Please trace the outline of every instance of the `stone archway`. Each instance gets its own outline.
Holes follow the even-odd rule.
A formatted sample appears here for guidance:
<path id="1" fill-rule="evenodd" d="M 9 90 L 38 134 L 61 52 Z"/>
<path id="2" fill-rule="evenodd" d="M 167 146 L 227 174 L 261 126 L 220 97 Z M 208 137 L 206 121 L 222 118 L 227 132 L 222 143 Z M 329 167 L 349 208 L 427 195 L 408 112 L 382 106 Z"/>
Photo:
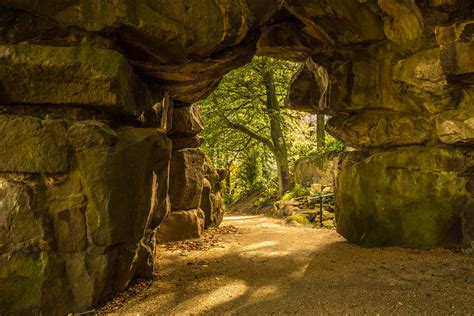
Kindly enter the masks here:
<path id="1" fill-rule="evenodd" d="M 173 149 L 198 152 L 200 141 L 189 125 L 173 137 L 171 108 L 190 109 L 191 104 L 211 93 L 225 73 L 248 62 L 256 54 L 306 62 L 303 82 L 296 77 L 294 84 L 313 94 L 306 105 L 311 112 L 332 114 L 327 130 L 357 150 L 347 155 L 341 166 L 337 195 L 339 232 L 351 241 L 365 245 L 396 245 L 422 248 L 450 245 L 471 245 L 474 238 L 473 159 L 474 130 L 473 119 L 473 4 L 470 0 L 336 1 L 286 0 L 162 1 L 135 2 L 125 1 L 43 1 L 9 0 L 1 2 L 0 55 L 0 265 L 0 306 L 13 313 L 34 312 L 62 313 L 86 310 L 109 293 L 124 288 L 133 277 L 149 275 L 155 229 L 170 210 L 168 194 L 169 167 Z M 310 63 L 324 67 L 328 75 L 327 91 L 321 88 L 321 79 Z M 198 198 L 202 191 L 202 182 L 194 193 Z M 176 127 L 185 120 L 174 118 Z"/>

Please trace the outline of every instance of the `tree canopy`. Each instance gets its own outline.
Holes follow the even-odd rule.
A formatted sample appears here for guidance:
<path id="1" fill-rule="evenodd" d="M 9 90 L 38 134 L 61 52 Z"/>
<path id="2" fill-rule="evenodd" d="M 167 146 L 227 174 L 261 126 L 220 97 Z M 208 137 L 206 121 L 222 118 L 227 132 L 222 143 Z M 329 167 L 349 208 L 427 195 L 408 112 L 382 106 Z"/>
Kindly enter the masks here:
<path id="1" fill-rule="evenodd" d="M 316 116 L 289 110 L 284 106 L 288 88 L 292 76 L 297 70 L 300 64 L 263 57 L 255 57 L 251 63 L 226 75 L 213 94 L 199 104 L 206 127 L 204 131 L 206 142 L 203 147 L 218 167 L 228 169 L 230 177 L 227 182 L 229 194 L 234 195 L 251 192 L 263 187 L 279 187 L 281 193 L 291 186 L 290 169 L 299 158 L 317 150 L 316 145 Z M 288 179 L 282 179 L 287 172 Z"/>

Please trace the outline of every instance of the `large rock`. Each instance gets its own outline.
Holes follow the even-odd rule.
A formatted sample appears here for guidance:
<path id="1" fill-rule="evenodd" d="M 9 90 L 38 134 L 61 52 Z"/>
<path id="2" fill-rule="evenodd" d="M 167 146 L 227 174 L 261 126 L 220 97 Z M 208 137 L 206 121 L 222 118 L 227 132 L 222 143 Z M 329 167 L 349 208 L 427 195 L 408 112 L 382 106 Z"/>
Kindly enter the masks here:
<path id="1" fill-rule="evenodd" d="M 203 184 L 203 173 L 204 153 L 199 149 L 184 149 L 182 150 L 173 151 L 170 167 L 170 174 L 169 178 L 170 184 L 169 193 L 171 206 L 172 210 L 181 211 L 179 210 L 195 209 L 199 208 Z"/>
<path id="2" fill-rule="evenodd" d="M 307 0 L 289 0 L 285 2 L 285 8 L 306 25 L 305 32 L 322 43 L 329 45 L 338 44 L 344 45 L 356 43 L 361 41 L 380 40 L 385 38 L 382 29 L 382 21 L 380 17 L 372 11 L 369 6 L 359 1 L 353 0 L 318 2 Z"/>
<path id="3" fill-rule="evenodd" d="M 195 136 L 193 137 L 184 137 L 172 138 L 173 148 L 173 150 L 179 150 L 189 148 L 197 148 L 201 146 L 204 142 L 205 141 L 204 137 L 200 136 Z"/>
<path id="4" fill-rule="evenodd" d="M 213 219 L 214 207 L 211 195 L 212 193 L 212 187 L 210 182 L 205 177 L 203 180 L 203 187 L 200 204 L 200 209 L 203 211 L 205 219 L 204 224 L 204 228 L 206 229 L 210 227 L 213 223 Z"/>
<path id="5" fill-rule="evenodd" d="M 338 170 L 337 170 L 339 159 L 338 157 L 334 157 L 330 159 L 320 156 L 313 156 L 300 158 L 295 164 L 294 173 L 294 178 L 295 182 L 303 185 L 308 187 L 315 183 L 327 186 L 334 186 L 336 179 Z"/>
<path id="6" fill-rule="evenodd" d="M 26 0 L 9 0 L 1 2 L 3 7 L 27 11 L 47 18 L 64 27 L 75 27 L 91 32 L 103 32 L 113 30 L 118 30 L 120 39 L 130 52 L 138 56 L 154 57 L 158 62 L 177 62 L 186 60 L 193 56 L 204 57 L 222 48 L 238 44 L 245 36 L 253 21 L 253 15 L 243 0 L 235 0 L 213 1 L 202 0 L 190 2 L 176 1 L 131 2 L 124 0 L 119 0 L 112 3 L 106 2 L 84 1 L 74 0 L 66 2 L 58 0 L 32 3 Z"/>
<path id="7" fill-rule="evenodd" d="M 178 107 L 173 109 L 172 119 L 173 123 L 169 135 L 176 137 L 193 137 L 199 133 L 204 129 L 204 125 L 199 113 L 199 109 L 191 105 L 190 106 Z"/>
<path id="8" fill-rule="evenodd" d="M 46 250 L 50 248 L 51 239 L 48 235 L 50 229 L 47 214 L 47 206 L 45 202 L 45 188 L 40 177 L 27 177 L 24 179 L 21 177 L 0 178 L 0 249 L 1 253 L 24 251 L 28 252 Z"/>
<path id="9" fill-rule="evenodd" d="M 220 188 L 216 189 L 216 188 L 213 189 L 211 184 L 208 179 L 203 179 L 203 188 L 201 200 L 200 204 L 200 208 L 203 212 L 204 216 L 204 228 L 206 229 L 211 227 L 215 227 L 220 225 L 223 219 L 225 210 L 225 204 L 220 192 Z"/>
<path id="10" fill-rule="evenodd" d="M 64 314 L 86 310 L 114 291 L 124 290 L 133 277 L 151 277 L 154 248 L 154 231 L 169 211 L 167 200 L 169 162 L 171 154 L 171 141 L 154 129 L 126 127 L 114 130 L 103 122 L 91 121 L 70 122 L 40 119 L 24 116 L 19 118 L 11 116 L 18 126 L 39 126 L 42 133 L 48 133 L 47 128 L 52 128 L 58 146 L 63 144 L 69 168 L 59 173 L 51 173 L 47 166 L 32 173 L 1 173 L 0 178 L 0 304 L 2 313 L 41 313 Z M 53 139 L 37 138 L 35 129 L 31 129 L 33 143 L 46 140 L 46 144 L 53 143 Z M 46 152 L 43 157 L 37 156 L 38 160 L 50 158 Z M 20 128 L 19 139 L 25 139 Z M 14 145 L 9 150 L 19 150 Z M 53 146 L 50 155 L 55 153 Z"/>
<path id="11" fill-rule="evenodd" d="M 200 205 L 200 209 L 203 211 L 205 219 L 205 228 L 220 226 L 223 219 L 225 210 L 225 204 L 221 194 L 221 190 L 223 186 L 223 183 L 227 177 L 227 170 L 221 169 L 215 169 L 210 159 L 206 155 L 203 167 L 205 177 L 203 180 L 203 187 Z"/>
<path id="12" fill-rule="evenodd" d="M 83 191 L 87 198 L 87 204 L 86 217 L 89 237 L 91 242 L 98 246 L 105 246 L 125 242 L 131 238 L 138 240 L 142 237 L 149 214 L 152 191 L 152 183 L 154 166 L 157 161 L 169 159 L 171 144 L 164 136 L 151 129 L 124 128 L 118 131 L 116 142 L 111 146 L 97 145 L 96 139 L 102 136 L 84 136 L 92 141 L 76 148 L 77 165 Z M 101 130 L 95 130 L 97 123 L 93 121 L 79 123 L 72 126 L 68 132 L 69 140 L 73 145 L 77 145 L 75 129 L 81 129 L 86 134 L 88 126 L 92 126 L 94 133 L 110 135 L 105 125 Z M 128 213 L 131 218 L 123 215 Z"/>
<path id="13" fill-rule="evenodd" d="M 80 179 L 80 191 L 85 197 L 85 222 L 87 229 L 88 257 L 68 256 L 68 270 L 76 271 L 72 275 L 83 278 L 86 271 L 94 290 L 86 299 L 83 307 L 97 304 L 98 300 L 113 290 L 123 290 L 136 274 L 138 269 L 146 269 L 146 262 L 152 264 L 153 247 L 146 246 L 151 240 L 150 230 L 153 231 L 168 211 L 166 201 L 161 187 L 166 184 L 157 172 L 169 172 L 166 162 L 170 159 L 171 149 L 171 142 L 162 134 L 153 129 L 125 128 L 114 130 L 103 124 L 93 121 L 75 123 L 69 130 L 67 135 L 69 142 L 75 151 L 77 166 L 66 182 L 59 184 L 52 193 L 51 200 L 58 200 L 75 190 L 76 176 Z M 83 287 L 73 291 L 86 291 Z M 120 264 L 112 264 L 116 260 Z M 81 223 L 75 222 L 74 227 Z M 62 211 L 57 216 L 62 216 Z"/>
<path id="14" fill-rule="evenodd" d="M 401 81 L 417 90 L 420 93 L 424 92 L 428 93 L 439 94 L 443 93 L 448 87 L 448 82 L 442 67 L 440 57 L 440 51 L 437 47 L 426 51 L 419 52 L 406 59 L 399 61 L 395 67 L 394 72 L 394 79 Z"/>
<path id="15" fill-rule="evenodd" d="M 290 109 L 312 113 L 318 113 L 326 111 L 326 107 L 328 106 L 327 99 L 329 84 L 329 80 L 327 72 L 324 68 L 318 65 L 309 57 L 304 64 L 300 68 L 293 76 L 291 80 L 286 99 L 286 104 Z"/>
<path id="16" fill-rule="evenodd" d="M 255 22 L 262 25 L 281 5 L 280 1 L 251 1 L 250 10 L 246 0 L 235 0 L 211 1 L 203 0 L 187 2 L 175 1 L 132 2 L 124 0 L 110 2 L 83 0 L 74 0 L 66 2 L 55 0 L 33 3 L 22 0 L 8 0 L 1 3 L 2 9 L 7 15 L 1 19 L 7 22 L 4 30 L 0 28 L 0 39 L 4 38 L 8 42 L 12 42 L 47 43 L 56 46 L 77 46 L 114 49 L 124 53 L 138 73 L 157 80 L 168 87 L 173 98 L 188 102 L 195 102 L 210 94 L 224 74 L 250 61 L 255 52 L 256 39 L 257 32 L 251 29 Z M 92 93 L 106 97 L 105 92 L 109 90 L 104 86 L 104 91 Z M 136 95 L 147 95 L 144 90 Z M 266 10 L 259 10 L 263 5 Z M 103 65 L 111 65 L 105 61 Z M 137 102 L 140 106 L 144 102 Z"/>
<path id="17" fill-rule="evenodd" d="M 338 232 L 352 242 L 366 246 L 399 246 L 421 248 L 430 248 L 458 244 L 463 241 L 461 212 L 466 205 L 468 196 L 465 173 L 473 163 L 461 150 L 440 148 L 423 149 L 425 148 L 402 148 L 373 154 L 368 157 L 355 153 L 346 159 L 339 173 L 336 197 L 336 218 Z"/>
<path id="18" fill-rule="evenodd" d="M 257 54 L 261 56 L 266 56 L 279 58 L 283 58 L 288 60 L 303 61 L 307 59 L 311 51 L 311 47 L 315 46 L 317 41 L 304 32 L 304 24 L 297 22 L 290 22 L 286 21 L 281 23 L 268 25 L 261 28 L 262 33 L 257 44 Z"/>
<path id="19" fill-rule="evenodd" d="M 384 148 L 405 145 L 415 145 L 423 144 L 429 141 L 434 129 L 434 124 L 429 116 L 417 116 L 410 114 L 403 114 L 394 112 L 382 111 L 368 111 L 364 113 L 347 116 L 342 116 L 331 118 L 326 125 L 326 130 L 335 137 L 343 141 L 346 145 L 357 148 L 378 147 Z"/>
<path id="20" fill-rule="evenodd" d="M 68 127 L 66 121 L 62 120 L 43 120 L 32 117 L 9 115 L 0 115 L 0 131 L 2 135 L 0 139 L 0 172 L 18 172 L 41 173 L 54 173 L 65 172 L 69 169 L 68 155 L 68 151 L 65 134 Z"/>
<path id="21" fill-rule="evenodd" d="M 18 103 L 35 104 L 76 104 L 106 107 L 115 107 L 135 114 L 139 114 L 153 103 L 150 93 L 145 85 L 133 72 L 131 67 L 123 56 L 115 51 L 102 49 L 82 47 L 59 47 L 32 45 L 0 45 L 0 66 L 3 70 L 0 74 L 0 81 L 2 85 L 0 92 L 0 104 Z M 26 78 L 25 73 L 29 74 Z"/>
<path id="22" fill-rule="evenodd" d="M 410 50 L 415 51 L 420 47 L 424 28 L 423 18 L 421 13 L 414 0 L 401 0 L 397 1 L 385 0 L 377 0 L 380 7 L 387 15 L 384 20 L 384 32 L 388 38 L 402 47 Z"/>
<path id="23" fill-rule="evenodd" d="M 438 137 L 443 142 L 449 144 L 470 145 L 474 145 L 474 107 L 469 109 L 459 110 L 445 112 L 438 117 L 436 124 Z"/>
<path id="24" fill-rule="evenodd" d="M 160 225 L 157 232 L 157 239 L 161 242 L 165 242 L 198 238 L 200 237 L 204 229 L 204 215 L 201 209 L 193 209 L 195 210 L 177 211 L 171 212 Z"/>
<path id="25" fill-rule="evenodd" d="M 224 217 L 225 209 L 226 211 L 225 204 L 225 203 L 220 192 L 216 192 L 212 194 L 211 195 L 211 201 L 213 206 L 212 221 L 211 226 L 219 226 L 222 222 Z"/>

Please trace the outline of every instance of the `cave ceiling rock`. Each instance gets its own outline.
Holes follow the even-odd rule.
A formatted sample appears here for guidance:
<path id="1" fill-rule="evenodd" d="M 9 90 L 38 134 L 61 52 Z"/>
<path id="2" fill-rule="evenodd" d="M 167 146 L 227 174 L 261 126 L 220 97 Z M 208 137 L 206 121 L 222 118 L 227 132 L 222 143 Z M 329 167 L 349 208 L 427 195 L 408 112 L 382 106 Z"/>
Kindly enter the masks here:
<path id="1" fill-rule="evenodd" d="M 294 74 L 291 80 L 286 100 L 286 104 L 288 108 L 295 110 L 313 113 L 321 113 L 325 111 L 327 106 L 326 97 L 328 92 L 329 80 L 326 69 L 318 65 L 310 58 L 308 58 L 305 63 L 301 65 L 299 70 Z"/>
<path id="2" fill-rule="evenodd" d="M 380 17 L 368 5 L 352 0 L 326 0 L 322 1 L 300 0 L 287 0 L 284 7 L 295 17 L 305 24 L 305 30 L 309 35 L 327 45 L 347 45 L 361 42 L 376 41 L 386 39 L 382 28 L 383 23 Z"/>
<path id="3" fill-rule="evenodd" d="M 265 26 L 261 27 L 261 35 L 257 43 L 257 55 L 261 55 L 271 57 L 285 59 L 300 62 L 305 61 L 311 53 L 312 47 L 314 47 L 321 44 L 321 43 L 304 32 L 305 25 L 298 21 L 285 21 L 280 23 Z"/>
<path id="4" fill-rule="evenodd" d="M 421 13 L 414 0 L 401 0 L 397 1 L 387 0 L 378 0 L 379 7 L 387 14 L 384 18 L 384 31 L 387 37 L 401 47 L 413 51 L 418 50 L 421 44 L 424 28 L 423 18 Z"/>

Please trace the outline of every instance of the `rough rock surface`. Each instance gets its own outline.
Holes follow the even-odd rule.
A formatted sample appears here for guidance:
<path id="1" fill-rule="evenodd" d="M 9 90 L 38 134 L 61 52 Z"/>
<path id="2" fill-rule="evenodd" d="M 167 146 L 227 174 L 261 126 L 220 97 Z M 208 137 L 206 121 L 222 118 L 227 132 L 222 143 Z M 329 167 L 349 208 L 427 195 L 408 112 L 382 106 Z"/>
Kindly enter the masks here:
<path id="1" fill-rule="evenodd" d="M 203 166 L 204 170 L 203 188 L 200 206 L 204 213 L 205 217 L 205 228 L 219 226 L 222 222 L 225 210 L 225 204 L 220 192 L 223 186 L 223 182 L 227 176 L 227 171 L 223 169 L 215 169 L 210 161 L 206 156 L 206 160 Z"/>
<path id="2" fill-rule="evenodd" d="M 171 129 L 168 134 L 172 137 L 192 137 L 198 134 L 204 129 L 204 125 L 200 116 L 197 108 L 191 105 L 182 107 L 174 108 L 172 116 L 173 118 L 173 124 Z"/>
<path id="3" fill-rule="evenodd" d="M 172 211 L 160 226 L 158 233 L 159 240 L 163 242 L 181 240 L 200 237 L 204 229 L 219 225 L 222 221 L 225 209 L 224 203 L 220 193 L 222 186 L 221 182 L 225 179 L 226 173 L 221 170 L 216 170 L 210 161 L 199 148 L 204 139 L 195 135 L 202 130 L 203 125 L 197 108 L 188 105 L 174 109 L 173 120 L 173 127 L 169 132 L 173 145 L 172 159 L 170 165 L 170 182 L 169 197 Z"/>
<path id="4" fill-rule="evenodd" d="M 21 139 L 16 146 L 4 147 L 2 152 L 24 145 L 22 152 L 27 156 L 22 159 L 35 167 L 26 170 L 23 164 L 14 164 L 0 174 L 0 246 L 2 263 L 0 269 L 0 304 L 4 310 L 14 313 L 30 313 L 49 312 L 59 314 L 83 310 L 97 303 L 112 291 L 124 289 L 133 277 L 146 274 L 153 252 L 147 244 L 151 242 L 152 232 L 158 223 L 154 219 L 169 211 L 158 204 L 152 205 L 153 187 L 159 177 L 152 174 L 163 172 L 162 168 L 155 167 L 161 162 L 168 162 L 171 151 L 171 142 L 153 129 L 126 127 L 115 130 L 101 122 L 91 121 L 41 120 L 35 117 L 2 115 L 0 121 L 14 123 L 16 128 L 5 129 L 4 134 L 7 140 L 21 133 L 42 134 L 51 138 L 39 138 Z M 46 162 L 63 162 L 60 169 L 51 169 Z M 41 153 L 37 141 L 42 141 L 47 152 Z M 62 150 L 54 150 L 56 146 L 63 146 Z"/>
<path id="5" fill-rule="evenodd" d="M 335 214 L 339 232 L 351 241 L 363 245 L 371 246 L 376 245 L 384 246 L 396 244 L 417 248 L 429 248 L 435 245 L 451 245 L 460 244 L 463 240 L 461 211 L 467 206 L 467 196 L 466 183 L 469 178 L 465 176 L 474 161 L 461 150 L 441 147 L 437 148 L 404 147 L 360 157 L 358 153 L 352 153 L 345 160 L 338 178 L 338 190 L 335 203 L 340 206 Z"/>
<path id="6" fill-rule="evenodd" d="M 303 185 L 308 187 L 315 183 L 318 183 L 325 186 L 334 186 L 337 176 L 338 170 L 338 166 L 339 158 L 335 157 L 328 159 L 321 157 L 316 156 L 312 157 L 304 157 L 300 159 L 295 163 L 294 174 L 294 178 L 295 182 Z"/>
<path id="7" fill-rule="evenodd" d="M 2 84 L 0 95 L 3 104 L 15 103 L 32 104 L 75 104 L 114 107 L 136 114 L 152 105 L 152 97 L 147 87 L 134 72 L 124 56 L 115 51 L 98 48 L 58 47 L 39 45 L 0 45 L 0 66 L 2 70 L 0 77 Z M 25 74 L 28 74 L 28 80 L 23 80 Z"/>
<path id="8" fill-rule="evenodd" d="M 384 36 L 372 33 L 362 47 L 349 31 L 358 30 L 352 27 L 338 33 L 337 28 L 327 28 L 330 19 L 320 23 L 319 17 L 328 16 L 327 6 L 316 3 L 300 8 L 301 1 L 288 1 L 288 9 L 307 25 L 306 31 L 326 44 L 324 50 L 316 47 L 292 79 L 287 102 L 290 108 L 332 116 L 325 129 L 354 150 L 343 157 L 336 188 L 336 210 L 338 231 L 352 242 L 369 246 L 393 245 L 422 248 L 456 245 L 471 246 L 473 210 L 468 182 L 472 174 L 473 88 L 473 56 L 474 31 L 472 17 L 474 5 L 469 1 L 439 2 L 391 1 L 365 2 L 371 11 L 383 19 L 379 21 L 367 15 L 367 21 L 361 22 L 358 35 L 368 23 L 373 26 L 383 24 Z M 347 19 L 342 8 L 353 6 L 347 1 L 328 3 L 338 14 L 338 18 Z M 304 21 L 310 17 L 313 24 Z"/>
<path id="9" fill-rule="evenodd" d="M 197 238 L 201 237 L 202 232 L 204 229 L 204 215 L 202 210 L 198 209 L 193 210 L 179 211 L 174 211 L 168 214 L 168 215 L 158 228 L 157 233 L 157 239 L 161 242 L 166 242 Z"/>
<path id="10" fill-rule="evenodd" d="M 196 209 L 199 207 L 202 190 L 204 154 L 199 148 L 188 148 L 180 150 L 173 151 L 170 167 L 170 184 L 169 193 L 172 209 L 177 211 L 191 209 Z"/>
<path id="11" fill-rule="evenodd" d="M 0 131 L 2 131 L 2 136 L 0 140 L 0 172 L 56 173 L 65 172 L 69 169 L 67 140 L 65 136 L 68 125 L 66 121 L 62 120 L 42 120 L 38 118 L 12 115 L 2 115 L 0 118 Z"/>

